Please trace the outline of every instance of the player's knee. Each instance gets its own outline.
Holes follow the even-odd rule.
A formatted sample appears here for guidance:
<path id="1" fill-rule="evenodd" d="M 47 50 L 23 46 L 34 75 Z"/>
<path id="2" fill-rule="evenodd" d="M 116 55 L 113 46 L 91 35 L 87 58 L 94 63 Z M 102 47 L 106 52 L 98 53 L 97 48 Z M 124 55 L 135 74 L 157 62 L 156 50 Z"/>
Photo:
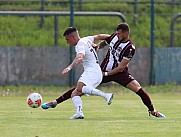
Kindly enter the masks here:
<path id="1" fill-rule="evenodd" d="M 77 87 L 76 90 L 77 92 L 82 93 L 82 87 Z"/>
<path id="2" fill-rule="evenodd" d="M 81 90 L 76 88 L 73 92 L 72 91 L 71 97 L 77 96 L 81 96 L 82 94 Z"/>

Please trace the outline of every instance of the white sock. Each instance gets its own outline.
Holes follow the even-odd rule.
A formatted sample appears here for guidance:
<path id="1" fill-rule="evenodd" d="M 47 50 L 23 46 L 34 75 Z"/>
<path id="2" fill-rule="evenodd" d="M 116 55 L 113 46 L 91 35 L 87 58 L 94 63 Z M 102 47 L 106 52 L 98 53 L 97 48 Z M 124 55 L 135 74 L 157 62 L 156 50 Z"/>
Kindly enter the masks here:
<path id="1" fill-rule="evenodd" d="M 80 96 L 74 96 L 72 99 L 72 101 L 75 107 L 77 113 L 78 112 L 82 112 L 82 101 Z"/>
<path id="2" fill-rule="evenodd" d="M 87 86 L 83 86 L 82 91 L 82 93 L 87 94 L 88 94 L 92 95 L 90 94 L 100 96 L 104 98 L 105 100 L 106 98 L 106 93 L 103 92 L 99 90 L 92 87 Z"/>

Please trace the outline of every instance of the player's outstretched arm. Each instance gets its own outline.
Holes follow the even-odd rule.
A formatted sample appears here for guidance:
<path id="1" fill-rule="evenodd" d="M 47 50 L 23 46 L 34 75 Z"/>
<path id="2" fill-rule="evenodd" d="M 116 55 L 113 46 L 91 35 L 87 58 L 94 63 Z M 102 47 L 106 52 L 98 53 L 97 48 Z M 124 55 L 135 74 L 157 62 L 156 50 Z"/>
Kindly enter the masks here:
<path id="1" fill-rule="evenodd" d="M 123 71 L 124 70 L 127 65 L 128 67 L 129 61 L 130 60 L 123 59 L 118 67 L 117 67 L 113 69 L 108 72 L 103 72 L 103 74 L 104 76 L 113 75 Z"/>
<path id="2" fill-rule="evenodd" d="M 105 47 L 105 46 L 109 44 L 105 41 L 103 41 L 97 44 L 97 46 L 98 48 L 96 49 L 100 49 Z"/>
<path id="3" fill-rule="evenodd" d="M 66 74 L 67 73 L 75 66 L 81 63 L 82 63 L 83 57 L 84 59 L 84 54 L 82 53 L 78 53 L 80 54 L 77 54 L 72 63 L 66 68 L 62 71 L 62 75 Z"/>
<path id="4" fill-rule="evenodd" d="M 111 36 L 108 34 L 97 34 L 99 35 L 94 35 L 94 43 L 95 43 L 101 40 L 105 40 L 107 38 Z"/>

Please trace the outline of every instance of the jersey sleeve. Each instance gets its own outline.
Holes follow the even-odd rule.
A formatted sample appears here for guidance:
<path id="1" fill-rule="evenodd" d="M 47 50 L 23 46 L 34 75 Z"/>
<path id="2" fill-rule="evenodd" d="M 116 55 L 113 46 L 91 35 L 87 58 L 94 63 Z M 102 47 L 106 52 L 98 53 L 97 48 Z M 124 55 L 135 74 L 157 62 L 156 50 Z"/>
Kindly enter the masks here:
<path id="1" fill-rule="evenodd" d="M 94 36 L 87 36 L 88 39 L 93 43 L 94 43 Z"/>
<path id="2" fill-rule="evenodd" d="M 85 44 L 83 42 L 79 42 L 77 46 L 76 44 L 76 52 L 77 54 L 81 53 L 85 55 Z"/>
<path id="3" fill-rule="evenodd" d="M 91 46 L 94 41 L 94 36 L 88 36 L 83 38 L 78 42 L 78 44 L 76 46 L 76 52 L 77 54 L 81 53 L 85 55 L 86 48 L 87 46 Z"/>
<path id="4" fill-rule="evenodd" d="M 116 33 L 114 33 L 109 37 L 105 39 L 105 40 L 107 44 L 111 44 L 110 43 L 112 40 L 116 35 Z"/>
<path id="5" fill-rule="evenodd" d="M 123 54 L 123 59 L 130 60 L 132 59 L 135 53 L 135 46 L 131 44 L 126 48 L 126 49 Z"/>

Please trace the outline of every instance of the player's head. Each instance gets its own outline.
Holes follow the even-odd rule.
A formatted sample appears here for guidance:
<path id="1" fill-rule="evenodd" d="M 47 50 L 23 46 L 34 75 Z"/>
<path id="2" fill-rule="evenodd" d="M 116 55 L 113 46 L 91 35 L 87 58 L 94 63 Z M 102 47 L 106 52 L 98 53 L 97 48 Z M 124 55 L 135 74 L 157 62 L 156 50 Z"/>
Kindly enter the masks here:
<path id="1" fill-rule="evenodd" d="M 73 45 L 75 46 L 80 38 L 79 39 L 79 34 L 77 28 L 75 27 L 68 27 L 65 31 L 63 35 L 65 38 L 68 44 Z"/>
<path id="2" fill-rule="evenodd" d="M 130 29 L 128 24 L 126 23 L 122 23 L 118 25 L 116 29 L 117 33 L 117 36 L 120 41 L 127 41 L 125 40 L 129 39 L 129 35 Z"/>

